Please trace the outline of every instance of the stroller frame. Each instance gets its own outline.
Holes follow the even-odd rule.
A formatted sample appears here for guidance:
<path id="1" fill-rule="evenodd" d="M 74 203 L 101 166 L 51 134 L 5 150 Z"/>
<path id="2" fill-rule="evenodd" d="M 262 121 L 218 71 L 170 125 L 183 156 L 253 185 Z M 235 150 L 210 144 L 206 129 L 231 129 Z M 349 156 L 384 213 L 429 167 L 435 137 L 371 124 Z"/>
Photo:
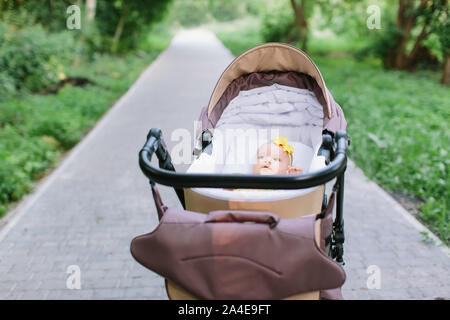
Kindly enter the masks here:
<path id="1" fill-rule="evenodd" d="M 160 129 L 152 128 L 149 132 L 145 143 L 139 153 L 139 164 L 142 171 L 149 180 L 153 194 L 157 193 L 155 183 L 173 187 L 184 210 L 186 206 L 182 188 L 243 188 L 266 189 L 303 189 L 322 185 L 336 178 L 333 190 L 336 194 L 336 214 L 331 233 L 327 240 L 329 247 L 329 256 L 341 265 L 345 264 L 343 258 L 344 251 L 343 246 L 345 240 L 343 210 L 344 186 L 344 177 L 347 164 L 347 151 L 350 141 L 345 131 L 339 130 L 335 134 L 325 129 L 322 133 L 322 144 L 319 150 L 319 155 L 325 156 L 327 167 L 313 172 L 294 175 L 282 175 L 224 174 L 180 173 L 175 170 Z M 209 130 L 205 130 L 200 136 L 202 144 L 202 152 L 207 152 L 211 142 Z M 152 157 L 155 152 L 159 162 L 159 168 L 154 166 L 151 162 Z M 323 199 L 322 208 L 327 206 L 326 193 Z"/>

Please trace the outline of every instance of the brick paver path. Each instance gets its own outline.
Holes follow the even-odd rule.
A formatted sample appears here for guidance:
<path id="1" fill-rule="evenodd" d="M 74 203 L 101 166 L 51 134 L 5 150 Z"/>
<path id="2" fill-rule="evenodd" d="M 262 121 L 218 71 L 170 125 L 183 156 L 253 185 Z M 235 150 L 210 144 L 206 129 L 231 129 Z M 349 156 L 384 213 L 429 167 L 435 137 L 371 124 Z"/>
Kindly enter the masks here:
<path id="1" fill-rule="evenodd" d="M 57 170 L 40 184 L 35 193 L 26 198 L 13 214 L 8 216 L 0 233 L 0 299 L 167 299 L 162 278 L 140 266 L 130 255 L 129 245 L 133 236 L 151 231 L 158 222 L 148 184 L 138 167 L 137 154 L 150 127 L 162 128 L 170 148 L 170 134 L 176 128 L 186 128 L 192 132 L 193 122 L 198 116 L 201 107 L 206 105 L 218 77 L 232 59 L 231 55 L 213 35 L 206 32 L 183 32 L 175 38 L 168 49 L 146 70 L 132 88 L 99 123 L 86 139 L 75 148 Z M 409 215 L 394 201 L 350 163 L 346 178 L 345 217 L 346 234 L 345 253 L 347 280 L 343 288 L 344 297 L 350 299 L 432 299 L 438 297 L 450 297 L 450 264 L 447 249 L 422 242 L 423 237 L 408 219 Z M 81 269 L 81 290 L 66 289 L 67 267 L 75 264 Z M 369 265 L 378 265 L 381 277 L 381 289 L 368 289 L 366 283 L 368 276 L 366 270 Z M 166 205 L 179 205 L 174 193 L 170 188 L 160 187 Z"/>

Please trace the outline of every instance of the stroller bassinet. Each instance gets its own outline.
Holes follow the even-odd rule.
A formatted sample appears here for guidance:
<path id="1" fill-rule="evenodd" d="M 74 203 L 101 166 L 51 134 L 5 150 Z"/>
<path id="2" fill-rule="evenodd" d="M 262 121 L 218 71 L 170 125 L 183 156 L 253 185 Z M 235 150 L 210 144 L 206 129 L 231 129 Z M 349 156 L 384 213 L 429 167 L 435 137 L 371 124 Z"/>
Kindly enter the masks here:
<path id="1" fill-rule="evenodd" d="M 197 134 L 197 143 L 194 150 L 197 158 L 186 173 L 176 173 L 159 129 L 150 129 L 146 142 L 139 154 L 139 164 L 144 174 L 149 178 L 159 218 L 163 217 L 167 209 L 163 204 L 154 182 L 174 187 L 180 201 L 186 213 L 193 212 L 208 214 L 223 210 L 230 214 L 258 212 L 269 212 L 283 219 L 314 216 L 317 221 L 314 235 L 317 246 L 333 260 L 342 265 L 344 236 L 343 223 L 343 206 L 344 174 L 346 167 L 346 151 L 349 141 L 345 132 L 346 122 L 340 107 L 332 98 L 317 67 L 305 53 L 289 45 L 278 43 L 268 43 L 248 50 L 235 59 L 222 74 L 213 92 L 208 105 L 200 113 L 201 128 Z M 278 132 L 296 142 L 295 149 L 302 149 L 293 157 L 305 169 L 303 174 L 267 176 L 247 174 L 235 174 L 236 166 L 231 169 L 222 164 L 218 166 L 216 150 L 220 150 L 222 141 L 217 138 L 221 129 L 243 129 L 247 128 L 276 128 Z M 288 299 L 342 298 L 339 288 L 322 286 L 313 291 L 298 290 L 298 294 L 282 297 Z M 133 239 L 131 250 L 136 260 L 152 270 L 148 259 L 158 259 L 148 255 L 150 234 Z M 193 299 L 198 298 L 187 287 L 166 276 L 166 288 L 171 299 Z M 249 111 L 268 104 L 264 101 L 255 105 L 251 94 L 260 99 L 266 99 L 266 93 L 277 98 L 275 103 L 269 103 L 268 114 L 251 124 L 247 123 L 255 116 Z M 246 192 L 234 192 L 223 188 L 272 189 L 270 193 Z M 284 115 L 289 125 L 272 120 L 277 118 L 274 112 Z M 160 168 L 153 166 L 150 159 L 154 152 L 158 156 Z M 326 193 L 326 184 L 335 182 L 330 195 Z M 335 199 L 337 203 L 334 224 L 332 211 Z M 314 100 L 304 100 L 306 91 Z M 219 294 L 207 296 L 213 298 L 224 298 Z M 226 149 L 225 157 L 230 156 L 230 149 Z M 241 293 L 235 297 L 245 298 L 245 294 Z M 226 298 L 234 298 L 231 292 Z M 253 299 L 259 296 L 251 295 Z"/>

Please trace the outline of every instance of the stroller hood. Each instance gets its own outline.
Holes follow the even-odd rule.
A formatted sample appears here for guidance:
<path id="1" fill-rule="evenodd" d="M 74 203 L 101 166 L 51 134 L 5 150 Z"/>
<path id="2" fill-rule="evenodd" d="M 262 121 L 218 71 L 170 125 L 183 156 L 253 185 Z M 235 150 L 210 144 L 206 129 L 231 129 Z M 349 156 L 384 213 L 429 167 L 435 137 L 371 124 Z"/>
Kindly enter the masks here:
<path id="1" fill-rule="evenodd" d="M 203 130 L 214 128 L 224 109 L 239 90 L 248 90 L 257 86 L 267 85 L 268 82 L 275 82 L 289 86 L 302 87 L 314 92 L 322 106 L 324 115 L 323 128 L 333 132 L 346 129 L 346 122 L 341 108 L 334 100 L 326 86 L 320 71 L 308 55 L 302 51 L 290 45 L 282 43 L 267 43 L 252 48 L 246 51 L 233 60 L 220 77 L 210 98 L 208 106 L 203 109 L 200 117 Z"/>

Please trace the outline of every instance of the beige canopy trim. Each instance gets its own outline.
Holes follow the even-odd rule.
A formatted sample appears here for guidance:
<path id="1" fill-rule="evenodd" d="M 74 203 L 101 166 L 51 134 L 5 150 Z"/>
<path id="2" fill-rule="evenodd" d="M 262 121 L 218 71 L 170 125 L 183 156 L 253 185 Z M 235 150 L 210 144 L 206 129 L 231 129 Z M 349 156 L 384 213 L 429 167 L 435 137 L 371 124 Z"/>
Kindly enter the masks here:
<path id="1" fill-rule="evenodd" d="M 329 119 L 331 116 L 331 107 L 325 84 L 320 71 L 310 58 L 302 51 L 290 45 L 279 43 L 267 43 L 252 48 L 239 55 L 225 70 L 219 79 L 209 101 L 208 110 L 208 116 L 209 116 L 224 92 L 233 80 L 243 75 L 255 72 L 266 72 L 275 70 L 283 72 L 286 71 L 294 71 L 306 74 L 314 78 L 321 89 L 326 102 L 327 112 Z"/>

